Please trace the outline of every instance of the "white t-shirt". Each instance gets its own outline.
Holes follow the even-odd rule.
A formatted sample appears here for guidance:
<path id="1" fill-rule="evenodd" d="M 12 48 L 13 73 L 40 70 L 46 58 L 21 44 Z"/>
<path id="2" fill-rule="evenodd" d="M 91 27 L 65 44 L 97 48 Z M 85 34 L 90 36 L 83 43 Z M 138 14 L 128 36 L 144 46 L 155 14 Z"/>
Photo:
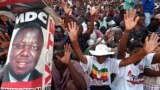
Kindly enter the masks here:
<path id="1" fill-rule="evenodd" d="M 85 33 L 87 30 L 87 24 L 84 22 L 81 24 L 83 28 L 83 32 L 81 33 Z"/>
<path id="2" fill-rule="evenodd" d="M 144 81 L 144 77 L 142 73 L 143 73 L 144 69 L 145 66 L 149 66 L 151 64 L 153 56 L 154 56 L 154 53 L 152 53 L 147 55 L 146 55 L 137 65 L 131 64 L 127 66 L 123 67 L 120 68 L 116 78 L 115 79 L 112 84 L 112 90 L 143 90 Z"/>
<path id="3" fill-rule="evenodd" d="M 85 71 L 87 71 L 89 78 L 88 78 L 89 80 L 88 81 L 89 87 L 93 85 L 94 86 L 98 86 L 111 85 L 111 81 L 110 76 L 111 73 L 117 73 L 119 69 L 119 64 L 121 60 L 114 59 L 110 58 L 106 58 L 105 62 L 101 64 L 98 63 L 96 59 L 96 57 L 92 56 L 86 56 L 87 58 L 87 62 L 88 60 L 87 64 L 85 64 L 81 63 L 81 64 Z"/>
<path id="4" fill-rule="evenodd" d="M 97 33 L 96 35 L 95 28 L 92 33 L 90 35 L 90 39 L 94 40 L 96 43 L 97 37 Z"/>

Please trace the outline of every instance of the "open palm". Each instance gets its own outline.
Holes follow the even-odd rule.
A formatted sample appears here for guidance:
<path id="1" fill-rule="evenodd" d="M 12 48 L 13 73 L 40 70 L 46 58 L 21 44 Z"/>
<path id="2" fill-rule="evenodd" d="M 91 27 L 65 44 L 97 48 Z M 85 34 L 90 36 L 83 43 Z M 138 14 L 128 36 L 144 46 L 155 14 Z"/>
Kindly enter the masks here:
<path id="1" fill-rule="evenodd" d="M 146 37 L 145 42 L 144 48 L 147 53 L 149 53 L 153 51 L 153 49 L 154 51 L 157 46 L 158 46 L 158 42 L 157 44 L 159 38 L 157 34 L 153 33 L 152 34 L 150 38 Z"/>
<path id="2" fill-rule="evenodd" d="M 126 30 L 131 30 L 136 26 L 139 19 L 139 17 L 136 17 L 136 11 L 134 10 L 130 10 L 125 12 L 127 13 L 124 15 L 125 27 Z"/>
<path id="3" fill-rule="evenodd" d="M 60 62 L 66 64 L 67 66 L 70 62 L 71 50 L 70 44 L 66 44 L 65 46 L 64 44 L 64 56 L 63 57 L 55 56 L 59 59 L 57 60 L 60 60 Z"/>
<path id="4" fill-rule="evenodd" d="M 77 22 L 70 22 L 72 23 L 68 23 L 68 28 L 69 30 L 67 32 L 69 36 L 71 41 L 76 41 L 78 38 L 78 34 L 79 28 L 76 23 Z"/>
<path id="5" fill-rule="evenodd" d="M 99 9 L 99 6 L 93 7 L 95 6 L 91 7 L 90 12 L 91 15 L 97 14 Z"/>
<path id="6" fill-rule="evenodd" d="M 68 6 L 66 2 L 62 2 L 62 5 L 60 6 L 62 6 L 65 13 L 66 14 L 70 16 L 72 15 L 72 10 L 70 6 Z"/>

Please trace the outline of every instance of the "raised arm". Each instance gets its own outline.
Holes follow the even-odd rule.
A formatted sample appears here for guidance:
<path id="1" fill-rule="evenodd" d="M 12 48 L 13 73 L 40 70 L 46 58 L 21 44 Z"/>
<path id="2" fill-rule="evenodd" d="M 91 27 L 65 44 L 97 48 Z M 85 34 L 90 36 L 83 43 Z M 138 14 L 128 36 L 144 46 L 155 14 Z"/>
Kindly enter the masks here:
<path id="1" fill-rule="evenodd" d="M 90 10 L 90 22 L 89 20 L 90 24 L 89 27 L 86 33 L 88 35 L 92 34 L 92 33 L 94 29 L 94 22 L 98 20 L 99 15 L 98 10 L 99 12 L 99 6 L 95 6 L 97 7 L 92 7 Z"/>
<path id="2" fill-rule="evenodd" d="M 66 44 L 65 46 L 64 44 L 64 56 L 62 57 L 56 56 L 58 59 L 59 60 L 63 63 L 66 64 L 70 72 L 70 74 L 76 87 L 80 89 L 80 90 L 84 90 L 88 87 L 87 86 L 85 82 L 85 80 L 83 76 L 82 77 L 80 73 L 78 73 L 78 72 L 72 64 L 70 58 L 71 53 L 71 49 L 70 44 Z"/>
<path id="3" fill-rule="evenodd" d="M 158 37 L 157 34 L 153 33 L 150 38 L 149 40 L 148 36 L 145 40 L 145 43 L 143 48 L 141 50 L 127 58 L 126 58 L 121 61 L 119 66 L 121 66 L 119 67 L 125 66 L 130 64 L 139 62 L 141 59 L 149 53 L 151 53 L 157 46 Z"/>
<path id="4" fill-rule="evenodd" d="M 123 34 L 120 40 L 120 43 L 119 44 L 117 57 L 118 59 L 122 59 L 125 58 L 125 53 L 127 46 L 128 39 L 131 31 L 136 25 L 139 19 L 139 17 L 136 17 L 136 11 L 134 10 L 129 10 L 131 11 L 126 11 L 126 14 L 124 16 L 125 25 L 125 29 Z"/>
<path id="5" fill-rule="evenodd" d="M 160 52 L 156 53 L 153 57 L 152 64 L 160 63 Z"/>
<path id="6" fill-rule="evenodd" d="M 71 21 L 75 21 L 73 22 L 79 23 L 79 22 L 72 14 L 72 8 L 66 3 L 68 2 L 62 2 L 62 6 L 65 13 L 65 18 L 64 18 L 67 24 L 68 23 Z"/>
<path id="7" fill-rule="evenodd" d="M 160 75 L 160 71 L 156 71 L 149 68 L 144 68 L 144 75 L 150 77 L 159 77 Z"/>
<path id="8" fill-rule="evenodd" d="M 87 64 L 87 59 L 83 54 L 79 46 L 78 41 L 78 33 L 79 29 L 76 23 L 77 22 L 70 22 L 72 23 L 68 23 L 68 28 L 69 30 L 67 32 L 71 41 L 72 46 L 74 51 L 75 51 L 75 53 L 79 59 L 82 63 Z"/>

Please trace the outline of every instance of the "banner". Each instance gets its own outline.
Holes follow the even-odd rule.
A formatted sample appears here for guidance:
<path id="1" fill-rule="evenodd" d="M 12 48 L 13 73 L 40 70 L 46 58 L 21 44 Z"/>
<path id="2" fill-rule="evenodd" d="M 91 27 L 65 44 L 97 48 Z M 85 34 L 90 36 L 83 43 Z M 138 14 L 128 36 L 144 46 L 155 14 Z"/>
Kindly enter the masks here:
<path id="1" fill-rule="evenodd" d="M 52 65 L 53 49 L 54 39 L 53 41 L 54 30 L 55 32 L 54 27 L 55 23 L 53 19 L 49 14 L 44 11 L 40 10 L 36 10 L 38 11 L 30 11 L 22 13 L 17 15 L 15 23 L 15 27 L 13 33 L 9 49 L 8 57 L 7 58 L 7 62 L 4 71 L 3 80 L 1 88 L 1 90 L 50 90 L 51 88 L 51 80 L 52 76 L 51 71 Z"/>
<path id="2" fill-rule="evenodd" d="M 44 10 L 48 13 L 49 13 L 50 16 L 52 16 L 55 22 L 56 26 L 61 26 L 61 19 L 55 12 L 52 7 L 53 7 L 53 5 L 55 2 L 55 0 L 2 0 L 2 1 L 0 0 L 0 14 L 4 14 L 5 15 L 9 12 L 14 14 L 15 17 L 17 14 L 29 11 L 38 10 Z M 14 22 L 14 18 L 13 15 L 6 15 L 13 20 Z"/>
<path id="3" fill-rule="evenodd" d="M 27 11 L 34 10 L 41 10 L 48 5 L 42 0 L 4 0 L 0 2 L 0 11 L 9 11 L 15 14 L 20 13 Z"/>

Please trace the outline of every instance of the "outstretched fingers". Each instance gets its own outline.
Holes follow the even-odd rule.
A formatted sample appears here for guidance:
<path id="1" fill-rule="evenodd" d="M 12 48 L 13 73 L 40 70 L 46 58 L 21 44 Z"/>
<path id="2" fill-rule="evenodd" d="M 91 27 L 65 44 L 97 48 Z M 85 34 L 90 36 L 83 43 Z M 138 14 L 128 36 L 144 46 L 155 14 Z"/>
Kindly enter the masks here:
<path id="1" fill-rule="evenodd" d="M 76 23 L 77 22 L 72 22 L 68 23 L 69 32 L 70 31 L 75 31 L 79 29 L 79 28 Z"/>
<path id="2" fill-rule="evenodd" d="M 71 53 L 71 47 L 69 43 L 67 43 L 64 45 L 65 53 Z"/>
<path id="3" fill-rule="evenodd" d="M 157 34 L 153 33 L 152 34 L 149 39 L 147 36 L 145 40 L 145 45 L 146 49 L 148 52 L 149 53 L 153 51 L 158 45 L 158 43 L 157 43 L 159 38 Z"/>
<path id="4" fill-rule="evenodd" d="M 159 38 L 157 34 L 153 33 L 151 36 L 151 40 L 155 41 L 156 42 L 157 42 Z"/>

